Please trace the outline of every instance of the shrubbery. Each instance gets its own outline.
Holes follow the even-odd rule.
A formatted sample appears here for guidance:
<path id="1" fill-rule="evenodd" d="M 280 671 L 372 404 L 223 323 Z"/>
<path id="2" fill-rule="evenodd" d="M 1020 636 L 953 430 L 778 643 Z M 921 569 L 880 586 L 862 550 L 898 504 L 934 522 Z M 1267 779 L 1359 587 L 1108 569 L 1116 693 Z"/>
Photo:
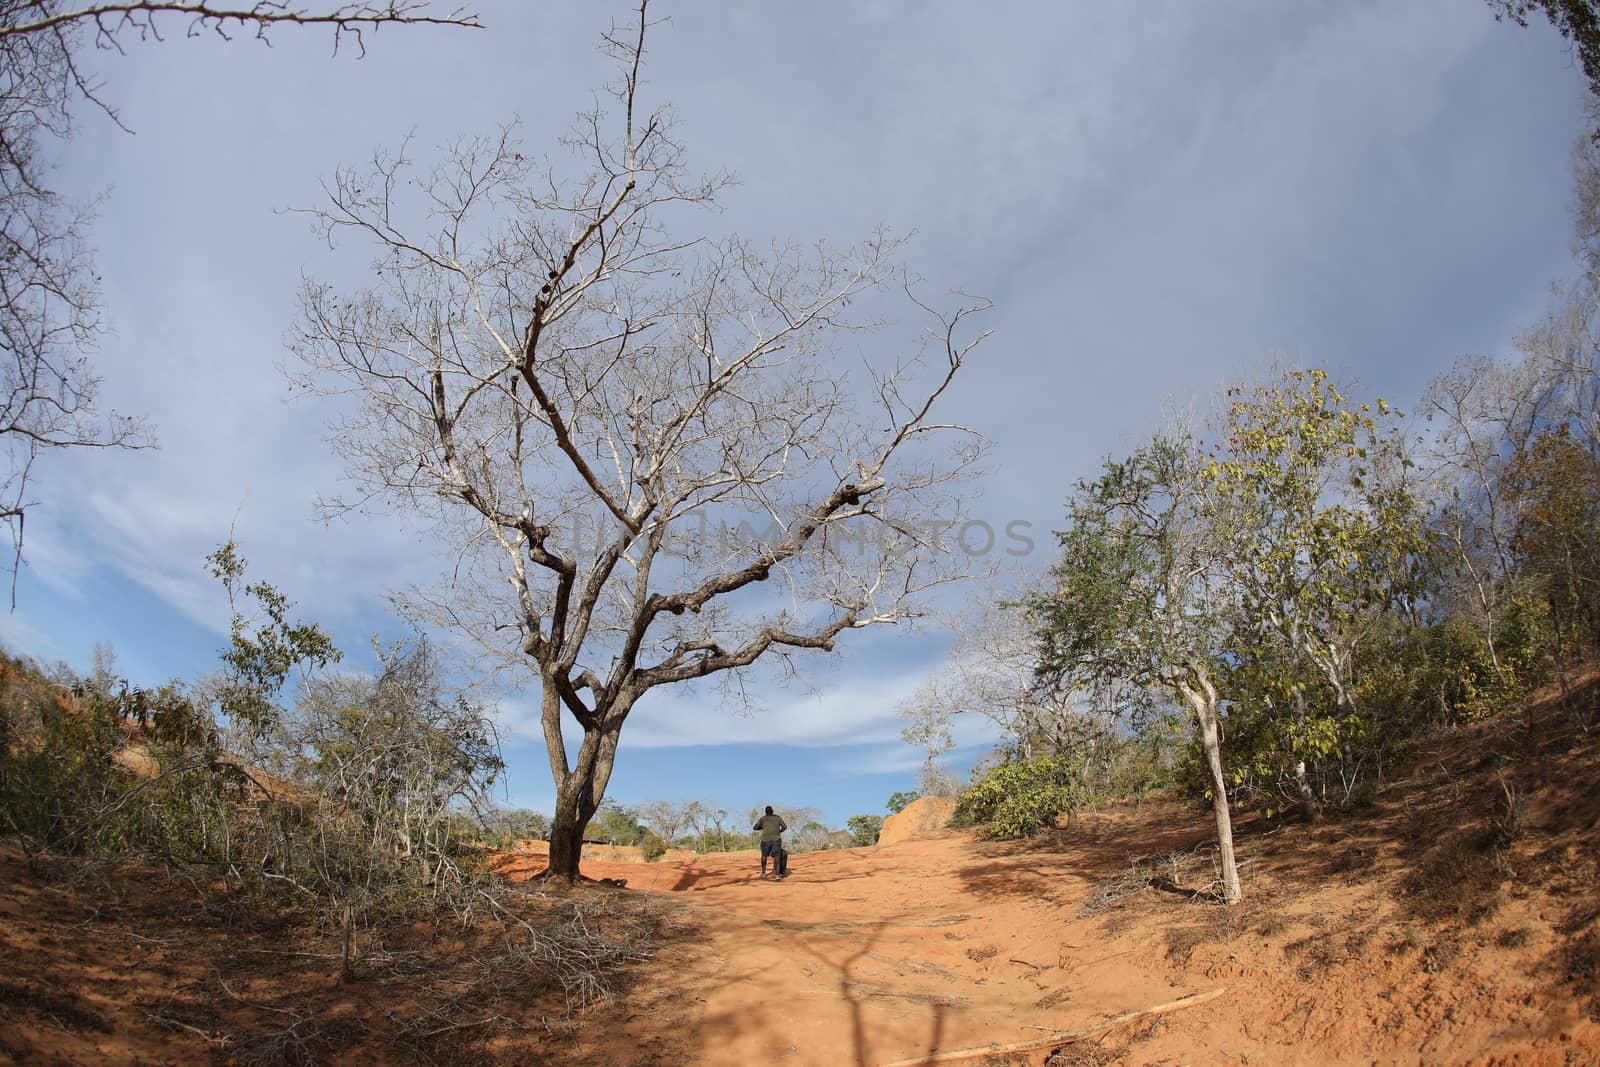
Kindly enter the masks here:
<path id="1" fill-rule="evenodd" d="M 485 836 L 475 812 L 485 810 L 488 790 L 503 768 L 485 711 L 442 686 L 440 665 L 426 641 L 380 649 L 377 675 L 312 675 L 289 707 L 278 701 L 290 672 L 335 661 L 338 654 L 317 626 L 288 620 L 288 602 L 266 583 L 243 584 L 244 562 L 230 544 L 209 560 L 234 602 L 233 633 L 222 673 L 191 687 L 134 688 L 101 669 L 85 680 L 62 668 L 53 680 L 20 661 L 0 658 L 0 825 L 26 848 L 92 856 L 138 855 L 213 871 L 230 892 L 248 895 L 272 888 L 321 911 L 329 924 L 346 930 L 423 908 L 470 914 L 488 877 L 466 845 Z"/>
<path id="2" fill-rule="evenodd" d="M 1005 838 L 1025 837 L 1054 826 L 1061 815 L 1076 809 L 1074 783 L 1077 769 L 1071 760 L 1059 755 L 1048 755 L 1027 759 L 1016 759 L 999 764 L 985 773 L 959 796 L 953 822 L 964 825 L 981 825 L 992 835 Z"/>

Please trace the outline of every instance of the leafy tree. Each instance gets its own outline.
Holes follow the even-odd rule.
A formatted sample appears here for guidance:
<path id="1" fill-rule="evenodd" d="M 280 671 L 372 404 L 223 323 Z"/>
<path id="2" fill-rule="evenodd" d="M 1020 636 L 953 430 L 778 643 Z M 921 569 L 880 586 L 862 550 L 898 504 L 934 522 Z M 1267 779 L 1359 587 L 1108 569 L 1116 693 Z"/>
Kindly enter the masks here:
<path id="1" fill-rule="evenodd" d="M 860 814 L 849 817 L 846 821 L 847 828 L 854 838 L 858 846 L 870 846 L 877 843 L 884 819 L 880 816 L 868 814 Z"/>
<path id="2" fill-rule="evenodd" d="M 1506 493 L 1516 521 L 1510 548 L 1520 574 L 1531 582 L 1548 605 L 1557 638 L 1565 650 L 1593 652 L 1600 644 L 1600 461 L 1564 426 L 1539 433 L 1508 467 Z"/>
<path id="3" fill-rule="evenodd" d="M 329 236 L 355 234 L 376 243 L 376 280 L 353 294 L 308 281 L 295 345 L 313 388 L 355 396 L 362 407 L 339 426 L 335 441 L 361 491 L 439 521 L 464 563 L 452 588 L 414 598 L 417 613 L 477 640 L 485 653 L 528 673 L 541 690 L 540 719 L 556 793 L 547 876 L 576 879 L 583 833 L 605 796 L 625 721 L 651 690 L 832 649 L 842 633 L 910 617 L 926 588 L 961 576 L 963 563 L 915 531 L 932 529 L 979 454 L 972 434 L 931 417 L 979 339 L 962 340 L 976 303 L 930 316 L 920 355 L 902 355 L 864 371 L 865 389 L 844 379 L 832 346 L 878 317 L 860 310 L 902 285 L 895 240 L 878 233 L 851 251 L 781 247 L 766 255 L 741 240 L 695 241 L 671 210 L 712 203 L 726 179 L 691 176 L 665 110 L 647 114 L 637 91 L 648 13 L 641 3 L 637 27 L 605 37 L 620 70 L 615 111 L 587 115 L 572 146 L 587 171 L 573 184 L 545 172 L 508 129 L 458 143 L 444 163 L 417 171 L 408 152 L 379 153 L 369 168 L 339 171 L 316 218 Z M 564 719 L 582 734 L 573 754 L 566 749 Z M 701 535 L 709 522 L 731 528 L 724 539 Z"/>
<path id="4" fill-rule="evenodd" d="M 897 814 L 904 810 L 908 805 L 919 799 L 920 795 L 916 790 L 909 791 L 897 791 L 889 797 L 886 803 L 886 809 L 892 813 Z"/>
<path id="5" fill-rule="evenodd" d="M 592 822 L 593 827 L 611 845 L 637 845 L 646 832 L 633 811 L 607 798 L 600 806 Z"/>
<path id="6" fill-rule="evenodd" d="M 1382 398 L 1372 407 L 1352 403 L 1328 381 L 1325 371 L 1291 370 L 1269 384 L 1233 390 L 1223 430 L 1225 441 L 1214 448 L 1204 473 L 1227 544 L 1224 569 L 1237 601 L 1233 646 L 1238 686 L 1270 720 L 1266 732 L 1285 745 L 1300 798 L 1314 818 L 1320 810 L 1320 797 L 1307 772 L 1307 764 L 1335 755 L 1360 725 L 1354 674 L 1357 650 L 1392 609 L 1412 616 L 1430 581 L 1432 544 L 1421 518 L 1421 506 L 1404 478 L 1410 465 L 1393 422 L 1399 417 Z M 1329 700 L 1318 699 L 1316 685 L 1329 689 Z"/>
<path id="7" fill-rule="evenodd" d="M 1151 710 L 1174 704 L 1188 708 L 1198 729 L 1217 829 L 1225 898 L 1230 904 L 1241 899 L 1221 748 L 1223 684 L 1229 671 L 1228 637 L 1232 616 L 1221 577 L 1225 544 L 1218 539 L 1219 519 L 1212 511 L 1202 458 L 1189 435 L 1181 432 L 1156 437 L 1126 460 L 1108 460 L 1099 480 L 1081 483 L 1068 507 L 1067 527 L 1057 533 L 1061 553 L 1050 573 L 1050 587 L 1025 599 L 1038 636 L 1040 681 L 1063 689 L 1114 690 L 1123 694 L 1132 708 Z"/>
<path id="8" fill-rule="evenodd" d="M 239 553 L 237 544 L 230 540 L 206 558 L 207 569 L 226 589 L 230 605 L 230 646 L 221 654 L 225 672 L 216 687 L 215 698 L 221 712 L 234 728 L 259 738 L 274 728 L 281 712 L 276 700 L 293 671 L 307 672 L 338 661 L 342 655 L 317 623 L 291 622 L 287 616 L 292 603 L 271 584 L 264 582 L 245 583 L 247 562 Z M 257 615 L 246 615 L 248 601 L 254 600 Z"/>
<path id="9" fill-rule="evenodd" d="M 1536 11 L 1542 11 L 1551 24 L 1564 39 L 1572 43 L 1593 93 L 1600 95 L 1600 15 L 1593 0 L 1487 0 L 1497 20 L 1508 20 L 1526 28 L 1529 17 Z"/>

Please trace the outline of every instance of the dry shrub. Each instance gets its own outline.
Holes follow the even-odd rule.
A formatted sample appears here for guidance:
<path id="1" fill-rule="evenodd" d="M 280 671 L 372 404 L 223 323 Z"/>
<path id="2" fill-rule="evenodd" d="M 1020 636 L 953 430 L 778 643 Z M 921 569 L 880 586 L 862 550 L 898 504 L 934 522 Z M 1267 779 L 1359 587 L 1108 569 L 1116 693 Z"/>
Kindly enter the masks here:
<path id="1" fill-rule="evenodd" d="M 1264 922 L 1256 928 L 1257 934 L 1264 938 L 1270 939 L 1278 937 L 1287 932 L 1291 927 L 1291 923 L 1283 914 L 1274 913 Z"/>
<path id="2" fill-rule="evenodd" d="M 1193 847 L 1135 858 L 1125 867 L 1095 889 L 1077 911 L 1078 918 L 1095 916 L 1116 908 L 1124 901 L 1152 888 L 1186 896 L 1192 901 L 1220 899 L 1220 879 L 1215 858 L 1215 847 L 1206 842 Z M 1196 878 L 1207 878 L 1203 885 L 1192 887 Z"/>
<path id="3" fill-rule="evenodd" d="M 1499 906 L 1499 884 L 1506 874 L 1504 853 L 1497 848 L 1495 833 L 1480 826 L 1470 826 L 1446 832 L 1423 851 L 1419 862 L 1403 882 L 1407 911 L 1427 921 L 1456 921 L 1476 924 L 1491 915 Z"/>
<path id="4" fill-rule="evenodd" d="M 1531 928 L 1524 926 L 1505 930 L 1496 936 L 1495 943 L 1499 948 L 1514 949 L 1524 947 L 1530 942 L 1533 932 Z"/>

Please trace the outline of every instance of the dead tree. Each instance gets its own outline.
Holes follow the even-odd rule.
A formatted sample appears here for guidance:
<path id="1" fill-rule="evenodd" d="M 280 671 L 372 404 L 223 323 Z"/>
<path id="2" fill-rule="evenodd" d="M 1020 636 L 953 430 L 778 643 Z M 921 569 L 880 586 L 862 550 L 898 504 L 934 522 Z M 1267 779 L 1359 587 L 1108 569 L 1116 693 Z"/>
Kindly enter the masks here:
<path id="1" fill-rule="evenodd" d="M 330 239 L 359 235 L 378 248 L 373 284 L 352 293 L 308 281 L 296 346 L 312 388 L 354 394 L 358 407 L 332 435 L 361 492 L 334 508 L 378 499 L 438 521 L 460 558 L 452 588 L 414 598 L 413 606 L 535 673 L 556 800 L 548 874 L 575 879 L 584 828 L 604 797 L 625 720 L 650 690 L 833 648 L 840 633 L 911 617 L 924 590 L 960 575 L 964 564 L 940 544 L 940 526 L 958 516 L 961 483 L 982 450 L 976 433 L 934 419 L 933 410 L 982 336 L 964 338 L 966 318 L 988 306 L 976 300 L 937 314 L 905 288 L 893 238 L 878 233 L 855 249 L 772 247 L 686 236 L 687 209 L 713 202 L 726 177 L 691 178 L 667 111 L 638 108 L 638 75 L 648 21 L 643 3 L 635 23 L 604 38 L 621 71 L 612 106 L 583 115 L 568 143 L 587 173 L 565 182 L 522 151 L 512 129 L 455 143 L 439 166 L 417 168 L 408 145 L 331 179 L 327 203 L 312 212 Z M 848 367 L 837 342 L 883 324 L 863 308 L 899 292 L 930 325 L 918 347 L 885 363 Z M 574 755 L 563 742 L 563 716 L 582 732 Z"/>

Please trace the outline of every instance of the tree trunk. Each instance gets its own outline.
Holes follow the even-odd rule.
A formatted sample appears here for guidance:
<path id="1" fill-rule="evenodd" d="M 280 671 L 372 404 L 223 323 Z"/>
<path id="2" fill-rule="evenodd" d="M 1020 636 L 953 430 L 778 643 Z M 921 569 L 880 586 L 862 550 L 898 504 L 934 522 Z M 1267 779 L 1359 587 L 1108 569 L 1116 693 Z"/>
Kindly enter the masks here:
<path id="1" fill-rule="evenodd" d="M 559 877 L 571 882 L 579 878 L 579 862 L 581 857 L 582 839 L 588 820 L 578 818 L 576 805 L 562 805 L 558 798 L 555 815 L 552 820 L 549 835 L 549 851 L 547 867 L 540 877 L 553 878 Z"/>
<path id="2" fill-rule="evenodd" d="M 1219 732 L 1215 707 L 1211 706 L 1201 713 L 1201 734 L 1211 781 L 1211 789 L 1221 862 L 1224 902 L 1231 905 L 1239 902 L 1243 897 L 1236 865 L 1227 790 L 1220 754 Z"/>
<path id="3" fill-rule="evenodd" d="M 1204 673 L 1199 673 L 1201 691 L 1182 684 L 1180 689 L 1188 700 L 1198 723 L 1209 775 L 1219 848 L 1224 902 L 1230 905 L 1240 902 L 1242 896 L 1234 850 L 1227 789 L 1220 752 L 1220 724 L 1217 712 L 1217 698 L 1215 690 Z"/>
<path id="4" fill-rule="evenodd" d="M 1314 825 L 1319 824 L 1322 816 L 1322 807 L 1310 782 L 1305 761 L 1299 758 L 1292 757 L 1297 792 L 1310 823 Z M 1303 733 L 1307 719 L 1304 692 L 1297 689 L 1295 695 L 1297 725 Z"/>
<path id="5" fill-rule="evenodd" d="M 1314 825 L 1319 824 L 1322 816 L 1322 806 L 1309 780 L 1305 760 L 1297 760 L 1293 763 L 1297 791 L 1310 823 Z"/>
<path id="6" fill-rule="evenodd" d="M 611 717 L 612 726 L 587 728 L 573 767 L 558 777 L 556 804 L 550 830 L 550 848 L 547 869 L 538 877 L 563 879 L 575 883 L 581 876 L 579 868 L 584 834 L 602 799 L 613 768 L 620 728 L 619 717 Z"/>

